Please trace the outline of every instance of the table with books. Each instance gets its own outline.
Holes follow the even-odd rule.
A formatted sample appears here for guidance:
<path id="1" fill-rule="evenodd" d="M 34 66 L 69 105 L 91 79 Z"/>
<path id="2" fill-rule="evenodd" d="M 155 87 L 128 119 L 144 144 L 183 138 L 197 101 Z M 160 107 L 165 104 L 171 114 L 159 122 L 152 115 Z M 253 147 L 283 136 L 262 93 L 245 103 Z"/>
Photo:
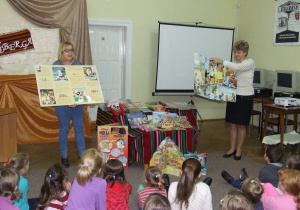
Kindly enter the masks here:
<path id="1" fill-rule="evenodd" d="M 130 163 L 137 162 L 148 164 L 154 152 L 159 145 L 166 137 L 170 137 L 176 144 L 184 155 L 188 152 L 194 152 L 196 146 L 197 128 L 197 109 L 189 105 L 182 103 L 175 103 L 161 102 L 161 104 L 155 105 L 149 105 L 142 102 L 136 102 L 134 103 L 129 100 L 122 100 L 121 106 L 124 108 L 125 112 L 116 114 L 112 111 L 104 104 L 98 107 L 97 116 L 97 126 L 105 125 L 113 123 L 118 123 L 123 126 L 128 126 L 128 136 L 129 144 L 128 151 Z"/>

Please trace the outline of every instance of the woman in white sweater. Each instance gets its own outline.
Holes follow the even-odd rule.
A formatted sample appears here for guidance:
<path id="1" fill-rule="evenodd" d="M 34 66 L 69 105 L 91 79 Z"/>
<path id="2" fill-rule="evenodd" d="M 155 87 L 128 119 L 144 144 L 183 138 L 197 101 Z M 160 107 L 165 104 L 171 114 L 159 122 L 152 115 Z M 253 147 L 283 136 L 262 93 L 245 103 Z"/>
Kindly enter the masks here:
<path id="1" fill-rule="evenodd" d="M 250 124 L 251 113 L 253 106 L 253 95 L 254 97 L 253 79 L 255 64 L 252 59 L 247 59 L 248 49 L 249 51 L 249 45 L 246 41 L 240 40 L 235 43 L 233 47 L 234 51 L 235 57 L 236 62 L 223 61 L 222 59 L 218 58 L 210 58 L 210 61 L 219 64 L 223 64 L 225 67 L 235 71 L 236 76 L 237 80 L 236 98 L 236 102 L 228 102 L 226 109 L 226 116 L 225 120 L 230 123 L 230 139 L 231 145 L 230 149 L 227 153 L 222 156 L 227 159 L 233 155 L 235 160 L 240 160 L 242 155 L 242 146 L 246 137 L 247 130 L 246 127 Z"/>

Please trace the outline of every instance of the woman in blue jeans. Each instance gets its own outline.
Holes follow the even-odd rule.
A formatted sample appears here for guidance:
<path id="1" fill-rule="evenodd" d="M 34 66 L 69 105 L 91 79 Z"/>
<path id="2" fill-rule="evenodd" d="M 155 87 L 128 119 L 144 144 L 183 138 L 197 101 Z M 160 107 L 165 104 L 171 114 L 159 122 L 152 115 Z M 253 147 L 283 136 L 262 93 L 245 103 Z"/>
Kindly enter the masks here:
<path id="1" fill-rule="evenodd" d="M 58 118 L 60 127 L 59 134 L 59 138 L 60 152 L 62 160 L 62 164 L 66 167 L 69 167 L 68 154 L 67 155 L 68 148 L 67 143 L 68 145 L 68 137 L 70 122 L 70 117 L 72 117 L 73 125 L 75 132 L 75 137 L 80 157 L 85 150 L 86 150 L 85 145 L 85 140 L 83 130 L 84 111 L 82 105 L 78 105 L 74 104 L 75 105 L 63 106 L 56 106 L 55 111 Z M 62 42 L 59 47 L 58 52 L 58 60 L 51 65 L 83 65 L 77 60 L 75 60 L 75 56 L 73 44 L 66 42 Z"/>

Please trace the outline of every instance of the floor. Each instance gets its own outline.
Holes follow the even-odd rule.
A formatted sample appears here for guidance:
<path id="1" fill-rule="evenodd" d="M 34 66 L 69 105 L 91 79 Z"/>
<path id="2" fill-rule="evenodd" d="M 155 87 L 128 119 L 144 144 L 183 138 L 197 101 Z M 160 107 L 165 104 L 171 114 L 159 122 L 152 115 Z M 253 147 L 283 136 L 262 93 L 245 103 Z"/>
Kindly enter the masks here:
<path id="1" fill-rule="evenodd" d="M 209 121 L 199 122 L 200 131 L 197 137 L 197 143 L 196 150 L 199 152 L 204 153 L 216 151 L 224 151 L 224 154 L 229 148 L 229 125 L 222 120 L 216 120 L 214 121 Z M 24 152 L 30 154 L 30 169 L 48 168 L 53 163 L 60 162 L 59 147 L 58 143 L 46 143 L 44 144 L 28 144 L 18 145 L 18 152 Z M 243 148 L 243 155 L 248 157 L 259 163 L 265 163 L 263 156 L 263 153 L 261 149 L 261 144 L 258 138 L 258 132 L 257 127 L 251 127 L 250 132 L 247 136 Z M 77 165 L 78 161 L 78 154 L 77 147 L 75 142 L 69 142 L 69 160 L 71 165 Z M 97 135 L 96 128 L 95 124 L 92 124 L 92 132 L 93 138 L 90 140 L 86 140 L 86 148 L 97 147 Z"/>

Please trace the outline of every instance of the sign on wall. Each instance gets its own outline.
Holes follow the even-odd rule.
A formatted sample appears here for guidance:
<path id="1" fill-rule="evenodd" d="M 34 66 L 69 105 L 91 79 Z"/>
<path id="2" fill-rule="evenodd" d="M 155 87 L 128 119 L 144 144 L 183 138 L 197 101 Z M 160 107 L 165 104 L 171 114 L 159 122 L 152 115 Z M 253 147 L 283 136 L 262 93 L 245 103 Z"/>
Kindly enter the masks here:
<path id="1" fill-rule="evenodd" d="M 300 0 L 295 0 L 291 1 L 287 0 L 277 0 L 276 5 L 275 17 L 274 34 L 274 44 L 277 45 L 300 45 L 299 37 L 300 25 Z"/>

